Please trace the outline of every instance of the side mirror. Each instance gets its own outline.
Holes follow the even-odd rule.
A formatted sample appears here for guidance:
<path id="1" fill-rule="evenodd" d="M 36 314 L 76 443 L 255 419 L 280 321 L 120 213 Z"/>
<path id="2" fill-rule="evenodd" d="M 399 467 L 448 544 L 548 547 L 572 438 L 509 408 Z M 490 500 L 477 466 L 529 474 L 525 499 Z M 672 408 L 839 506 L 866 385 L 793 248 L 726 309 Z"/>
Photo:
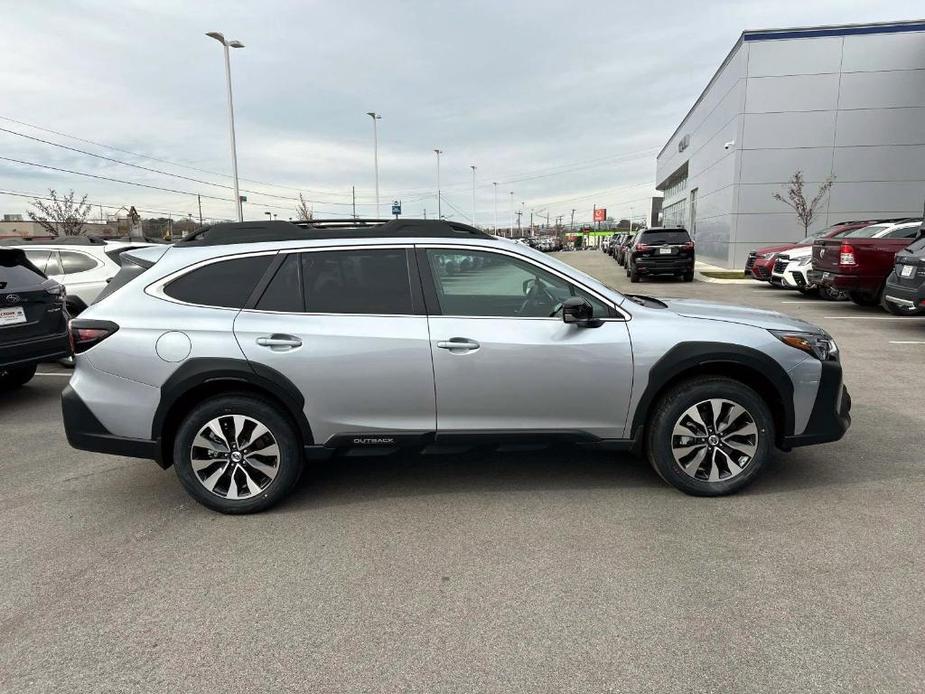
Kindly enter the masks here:
<path id="1" fill-rule="evenodd" d="M 562 302 L 562 311 L 563 321 L 567 324 L 576 324 L 582 327 L 599 327 L 603 322 L 593 318 L 593 308 L 591 304 L 587 299 L 580 297 L 571 297 Z"/>

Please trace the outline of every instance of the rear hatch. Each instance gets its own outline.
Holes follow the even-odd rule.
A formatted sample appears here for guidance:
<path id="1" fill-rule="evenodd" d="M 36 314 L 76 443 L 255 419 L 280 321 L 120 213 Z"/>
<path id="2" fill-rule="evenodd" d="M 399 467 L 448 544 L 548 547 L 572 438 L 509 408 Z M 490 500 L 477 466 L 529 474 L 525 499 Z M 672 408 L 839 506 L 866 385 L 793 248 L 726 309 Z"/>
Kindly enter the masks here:
<path id="1" fill-rule="evenodd" d="M 110 296 L 136 278 L 142 274 L 159 260 L 167 250 L 169 245 L 143 247 L 119 252 L 118 259 L 120 270 L 100 293 L 92 303 L 95 304 Z"/>
<path id="2" fill-rule="evenodd" d="M 672 264 L 681 259 L 693 257 L 694 245 L 687 231 L 683 229 L 668 229 L 664 230 L 652 230 L 642 232 L 638 238 L 635 250 L 637 257 L 644 257 L 651 262 L 657 263 L 661 261 Z"/>
<path id="3" fill-rule="evenodd" d="M 0 343 L 7 344 L 65 332 L 67 316 L 64 307 L 64 289 L 57 282 L 47 279 L 43 273 L 27 259 L 24 251 L 17 249 L 0 249 Z"/>
<path id="4" fill-rule="evenodd" d="M 898 252 L 895 258 L 894 274 L 890 279 L 890 283 L 902 287 L 915 289 L 925 283 L 925 236 L 922 236 L 904 249 Z"/>

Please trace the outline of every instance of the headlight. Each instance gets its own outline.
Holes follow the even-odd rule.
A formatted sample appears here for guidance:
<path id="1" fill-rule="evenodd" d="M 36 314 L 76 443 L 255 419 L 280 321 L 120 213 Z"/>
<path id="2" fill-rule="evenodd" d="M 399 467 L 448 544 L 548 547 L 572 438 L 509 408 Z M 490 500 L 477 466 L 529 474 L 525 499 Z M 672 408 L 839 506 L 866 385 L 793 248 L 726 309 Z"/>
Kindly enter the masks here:
<path id="1" fill-rule="evenodd" d="M 824 333 L 814 333 L 779 331 L 769 331 L 786 344 L 809 354 L 822 361 L 836 361 L 838 357 L 838 349 L 834 340 L 828 335 Z"/>
<path id="2" fill-rule="evenodd" d="M 770 258 L 774 257 L 775 253 L 763 253 L 765 254 L 760 254 L 756 257 L 763 260 L 771 259 Z"/>

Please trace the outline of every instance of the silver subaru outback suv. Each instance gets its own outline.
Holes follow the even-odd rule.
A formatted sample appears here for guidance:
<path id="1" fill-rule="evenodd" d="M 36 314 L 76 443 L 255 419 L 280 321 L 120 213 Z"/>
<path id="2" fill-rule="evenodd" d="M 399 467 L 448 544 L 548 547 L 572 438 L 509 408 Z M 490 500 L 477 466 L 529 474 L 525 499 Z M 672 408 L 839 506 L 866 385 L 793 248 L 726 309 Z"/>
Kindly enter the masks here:
<path id="1" fill-rule="evenodd" d="M 461 224 L 430 220 L 217 224 L 171 246 L 135 250 L 123 255 L 123 269 L 97 301 L 69 326 L 77 367 L 63 395 L 64 424 L 72 447 L 156 460 L 164 469 L 172 465 L 185 489 L 200 503 L 227 514 L 263 510 L 286 496 L 296 484 L 307 459 L 353 452 L 448 445 L 566 442 L 644 454 L 663 479 L 688 494 L 710 496 L 731 493 L 750 483 L 767 464 L 773 447 L 784 449 L 840 439 L 850 424 L 850 405 L 834 340 L 819 327 L 778 313 L 690 300 L 666 300 L 622 294 L 550 256 Z"/>

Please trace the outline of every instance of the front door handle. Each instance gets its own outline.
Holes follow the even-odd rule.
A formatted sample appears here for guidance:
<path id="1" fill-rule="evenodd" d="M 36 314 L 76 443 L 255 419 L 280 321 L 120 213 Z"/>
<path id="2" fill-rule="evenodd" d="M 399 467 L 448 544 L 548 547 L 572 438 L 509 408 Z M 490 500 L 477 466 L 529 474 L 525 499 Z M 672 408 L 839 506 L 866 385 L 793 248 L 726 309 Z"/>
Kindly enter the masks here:
<path id="1" fill-rule="evenodd" d="M 480 345 L 478 342 L 467 338 L 454 337 L 446 341 L 441 341 L 437 342 L 437 347 L 441 349 L 446 349 L 455 352 L 457 351 L 462 352 L 473 351 L 479 349 Z"/>
<path id="2" fill-rule="evenodd" d="M 258 345 L 270 348 L 275 351 L 285 351 L 297 348 L 302 346 L 302 340 L 292 335 L 276 334 L 269 336 L 258 337 L 256 341 Z"/>

